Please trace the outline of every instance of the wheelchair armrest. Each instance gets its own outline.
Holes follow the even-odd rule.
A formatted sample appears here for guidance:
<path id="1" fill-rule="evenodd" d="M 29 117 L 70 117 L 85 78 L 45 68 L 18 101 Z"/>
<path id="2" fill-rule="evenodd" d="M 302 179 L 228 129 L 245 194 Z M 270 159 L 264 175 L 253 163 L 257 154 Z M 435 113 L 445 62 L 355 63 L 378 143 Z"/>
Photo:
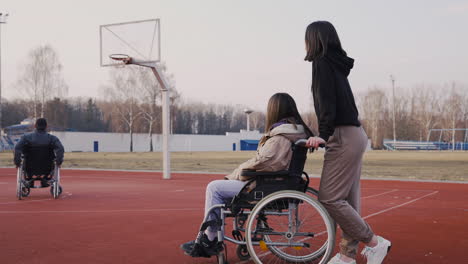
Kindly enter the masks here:
<path id="1" fill-rule="evenodd" d="M 271 176 L 275 177 L 280 176 L 287 176 L 291 173 L 287 170 L 278 171 L 272 172 L 261 171 L 247 170 L 242 170 L 241 172 L 241 176 L 251 177 L 260 176 L 264 177 L 265 176 Z"/>

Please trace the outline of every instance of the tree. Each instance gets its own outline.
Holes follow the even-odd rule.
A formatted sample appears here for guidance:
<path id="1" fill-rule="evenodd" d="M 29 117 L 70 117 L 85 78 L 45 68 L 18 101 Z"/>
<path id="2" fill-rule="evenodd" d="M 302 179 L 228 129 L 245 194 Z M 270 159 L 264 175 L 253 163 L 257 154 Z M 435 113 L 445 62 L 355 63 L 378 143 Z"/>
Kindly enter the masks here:
<path id="1" fill-rule="evenodd" d="M 382 148 L 382 143 L 381 138 L 379 134 L 379 129 L 386 117 L 386 109 L 388 101 L 384 91 L 378 88 L 374 88 L 369 90 L 362 101 L 362 110 L 363 116 L 366 120 L 367 126 L 366 130 L 372 132 L 370 133 L 371 139 L 371 144 L 373 148 Z"/>
<path id="2" fill-rule="evenodd" d="M 62 65 L 59 60 L 57 52 L 49 44 L 44 46 L 40 46 L 32 50 L 29 54 L 28 59 L 23 68 L 22 66 L 23 71 L 17 83 L 17 84 L 31 99 L 32 103 L 32 107 L 31 111 L 34 118 L 38 118 L 38 106 L 40 106 L 40 117 L 44 117 L 44 113 L 47 100 L 54 97 L 60 98 L 67 94 L 68 88 L 62 76 Z"/>
<path id="3" fill-rule="evenodd" d="M 155 77 L 149 69 L 140 67 L 135 71 L 139 74 L 137 80 L 142 92 L 140 100 L 142 101 L 140 108 L 142 114 L 142 118 L 144 119 L 148 126 L 149 146 L 149 151 L 153 153 L 153 140 L 152 142 L 153 127 L 155 123 L 160 117 L 160 108 L 157 103 L 160 102 L 161 92 L 161 86 L 157 81 Z"/>
<path id="4" fill-rule="evenodd" d="M 102 118 L 102 113 L 101 111 L 96 104 L 97 103 L 90 98 L 87 101 L 84 115 L 83 128 L 82 130 L 87 131 L 104 131 L 106 128 Z"/>
<path id="5" fill-rule="evenodd" d="M 456 125 L 458 120 L 462 119 L 463 116 L 462 111 L 463 103 L 462 94 L 456 88 L 455 83 L 452 83 L 452 88 L 450 93 L 448 96 L 444 105 L 446 116 L 447 114 L 447 121 L 449 121 L 449 125 L 452 129 L 453 127 L 452 134 L 452 150 L 455 150 L 455 132 Z"/>
<path id="6" fill-rule="evenodd" d="M 23 100 L 19 100 L 11 101 L 3 99 L 2 101 L 3 115 L 1 116 L 2 120 L 2 124 L 6 127 L 12 125 L 18 124 L 19 123 L 23 120 L 27 118 L 28 114 L 28 102 L 27 102 Z"/>
<path id="7" fill-rule="evenodd" d="M 250 120 L 253 130 L 262 130 L 263 127 L 264 129 L 265 119 L 266 117 L 264 113 L 262 112 L 256 111 L 251 114 L 250 115 Z"/>
<path id="8" fill-rule="evenodd" d="M 133 66 L 124 66 L 126 67 L 113 69 L 110 72 L 110 86 L 104 88 L 108 98 L 113 105 L 113 110 L 117 115 L 120 121 L 125 124 L 130 135 L 130 147 L 129 145 L 130 152 L 133 152 L 133 140 L 134 126 L 135 122 L 143 113 L 139 104 L 137 96 L 141 91 L 141 87 L 138 83 L 138 74 L 137 67 Z"/>
<path id="9" fill-rule="evenodd" d="M 135 69 L 137 76 L 135 85 L 140 87 L 138 88 L 141 92 L 141 96 L 140 99 L 142 103 L 140 107 L 143 119 L 147 125 L 148 129 L 149 143 L 149 151 L 153 152 L 153 143 L 152 139 L 154 125 L 158 123 L 163 124 L 160 122 L 161 116 L 161 86 L 152 72 L 147 68 L 139 67 Z M 173 74 L 168 74 L 166 65 L 163 62 L 160 67 L 170 87 L 166 87 L 169 89 L 170 103 L 170 108 L 171 114 L 174 110 L 174 106 L 181 95 L 176 90 Z M 172 113 L 171 118 L 171 132 L 174 122 L 174 116 Z"/>
<path id="10" fill-rule="evenodd" d="M 170 86 L 169 91 L 169 100 L 170 118 L 170 133 L 173 134 L 174 132 L 174 127 L 178 116 L 177 114 L 178 106 L 181 96 L 181 95 L 175 88 L 174 82 L 170 79 L 169 78 L 168 82 Z"/>
<path id="11" fill-rule="evenodd" d="M 69 109 L 70 107 L 67 100 L 62 100 L 56 97 L 44 103 L 46 111 L 43 116 L 47 118 L 49 126 L 52 130 L 61 130 L 65 129 L 69 126 L 68 117 Z"/>
<path id="12" fill-rule="evenodd" d="M 420 141 L 424 139 L 428 141 L 430 140 L 428 131 L 433 128 L 437 125 L 436 119 L 439 112 L 440 112 L 439 99 L 436 92 L 433 88 L 425 86 L 421 86 L 413 89 L 413 94 L 415 110 L 415 117 L 416 121 L 419 125 L 419 139 Z"/>

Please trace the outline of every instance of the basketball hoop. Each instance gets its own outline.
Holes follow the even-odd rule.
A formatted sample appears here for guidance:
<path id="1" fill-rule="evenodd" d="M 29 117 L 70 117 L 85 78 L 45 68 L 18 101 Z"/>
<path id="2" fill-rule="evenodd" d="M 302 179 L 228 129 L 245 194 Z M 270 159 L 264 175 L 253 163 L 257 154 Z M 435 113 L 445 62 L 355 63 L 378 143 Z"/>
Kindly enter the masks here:
<path id="1" fill-rule="evenodd" d="M 169 131 L 170 117 L 169 87 L 159 64 L 161 55 L 160 40 L 160 23 L 159 19 L 150 19 L 103 25 L 99 26 L 100 52 L 100 65 L 104 67 L 108 66 L 122 68 L 129 64 L 150 68 L 155 76 L 161 88 L 162 114 L 162 132 L 163 170 L 163 179 L 170 179 L 170 150 L 169 146 L 170 130 Z"/>
<path id="2" fill-rule="evenodd" d="M 128 64 L 132 61 L 131 57 L 126 54 L 113 54 L 109 55 L 109 58 L 113 60 L 121 62 L 123 65 Z"/>

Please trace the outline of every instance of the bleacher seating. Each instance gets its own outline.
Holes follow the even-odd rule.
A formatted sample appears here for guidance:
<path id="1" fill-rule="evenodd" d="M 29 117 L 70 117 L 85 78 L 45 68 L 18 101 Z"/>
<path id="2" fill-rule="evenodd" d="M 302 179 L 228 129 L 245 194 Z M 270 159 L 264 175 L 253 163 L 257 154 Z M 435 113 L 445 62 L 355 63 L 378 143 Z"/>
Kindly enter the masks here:
<path id="1" fill-rule="evenodd" d="M 7 135 L 2 135 L 4 136 L 0 137 L 0 151 L 9 150 L 13 150 L 16 143 L 19 139 L 20 137 L 11 138 L 11 137 Z"/>
<path id="2" fill-rule="evenodd" d="M 452 150 L 454 145 L 450 142 L 424 141 L 403 141 L 399 140 L 394 142 L 394 141 L 389 139 L 385 139 L 383 143 L 385 149 L 390 150 Z M 456 142 L 455 146 L 455 150 L 468 150 L 468 142 Z"/>

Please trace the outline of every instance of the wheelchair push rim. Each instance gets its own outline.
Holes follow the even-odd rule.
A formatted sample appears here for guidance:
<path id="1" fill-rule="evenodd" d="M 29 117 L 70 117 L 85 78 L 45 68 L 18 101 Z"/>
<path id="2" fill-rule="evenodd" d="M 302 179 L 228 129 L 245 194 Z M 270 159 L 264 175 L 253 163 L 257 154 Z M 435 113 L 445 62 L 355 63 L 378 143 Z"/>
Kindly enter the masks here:
<path id="1" fill-rule="evenodd" d="M 280 191 L 272 194 L 260 201 L 253 209 L 247 221 L 246 232 L 246 242 L 249 253 L 255 263 L 315 263 L 319 264 L 326 263 L 333 250 L 335 238 L 335 234 L 334 225 L 326 211 L 321 204 L 311 197 L 303 193 L 295 191 Z"/>
<path id="2" fill-rule="evenodd" d="M 58 166 L 57 166 L 54 171 L 54 180 L 51 186 L 51 190 L 50 191 L 54 199 L 58 199 L 60 195 L 62 192 L 62 188 L 60 185 L 60 170 Z"/>
<path id="3" fill-rule="evenodd" d="M 21 200 L 23 195 L 22 193 L 23 185 L 22 174 L 22 170 L 23 169 L 19 168 L 17 170 L 17 184 L 16 195 L 19 201 L 20 200 Z"/>

